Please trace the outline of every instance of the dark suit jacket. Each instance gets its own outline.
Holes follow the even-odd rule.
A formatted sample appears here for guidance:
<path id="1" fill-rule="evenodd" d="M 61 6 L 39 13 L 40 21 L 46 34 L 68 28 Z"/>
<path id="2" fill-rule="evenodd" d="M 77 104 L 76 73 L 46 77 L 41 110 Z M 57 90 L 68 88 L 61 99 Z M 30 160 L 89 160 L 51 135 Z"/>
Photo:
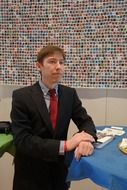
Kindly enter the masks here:
<path id="1" fill-rule="evenodd" d="M 51 124 L 47 107 L 44 99 L 43 94 L 38 82 L 32 86 L 16 90 L 13 92 L 12 107 L 11 115 L 12 123 L 12 129 L 14 138 L 14 142 L 16 146 L 15 165 L 14 190 L 44 190 L 61 190 L 65 190 L 64 183 L 66 178 L 67 172 L 67 168 L 64 162 L 64 156 L 60 156 L 59 153 L 60 140 L 66 140 L 67 136 L 68 129 L 71 118 L 77 126 L 80 132 L 83 130 L 90 134 L 96 138 L 96 132 L 95 127 L 91 118 L 87 113 L 85 109 L 83 108 L 75 90 L 75 89 L 61 85 L 59 85 L 58 90 L 58 114 L 56 128 L 54 132 L 51 125 Z"/>

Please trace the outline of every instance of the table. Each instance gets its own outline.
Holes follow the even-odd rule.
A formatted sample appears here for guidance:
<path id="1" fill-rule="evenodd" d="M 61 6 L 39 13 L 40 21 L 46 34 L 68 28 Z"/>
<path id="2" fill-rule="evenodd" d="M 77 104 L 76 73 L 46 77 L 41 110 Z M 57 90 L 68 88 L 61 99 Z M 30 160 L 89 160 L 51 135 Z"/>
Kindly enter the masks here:
<path id="1" fill-rule="evenodd" d="M 11 153 L 9 154 L 14 155 L 15 149 L 15 147 L 13 145 L 13 136 L 10 134 L 0 134 L 0 157 L 6 152 Z"/>
<path id="2" fill-rule="evenodd" d="M 81 161 L 76 161 L 74 157 L 69 168 L 69 171 L 67 179 L 69 181 L 79 180 L 88 178 L 92 180 L 95 183 L 101 186 L 110 190 L 127 190 L 127 155 L 123 154 L 118 148 L 118 144 L 121 140 L 123 137 L 127 135 L 127 128 L 125 127 L 126 134 L 122 136 L 118 136 L 111 142 L 101 149 L 95 149 L 94 154 L 88 157 L 83 157 L 79 160 Z M 99 129 L 105 128 L 103 127 L 99 127 Z"/>

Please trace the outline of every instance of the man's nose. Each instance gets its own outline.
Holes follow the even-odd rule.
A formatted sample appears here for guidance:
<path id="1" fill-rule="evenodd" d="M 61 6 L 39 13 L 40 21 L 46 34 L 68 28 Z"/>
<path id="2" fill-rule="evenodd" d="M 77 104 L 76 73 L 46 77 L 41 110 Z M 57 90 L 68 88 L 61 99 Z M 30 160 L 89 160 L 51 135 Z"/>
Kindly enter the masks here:
<path id="1" fill-rule="evenodd" d="M 61 64 L 60 61 L 57 61 L 56 63 L 56 67 L 59 68 L 61 68 Z"/>

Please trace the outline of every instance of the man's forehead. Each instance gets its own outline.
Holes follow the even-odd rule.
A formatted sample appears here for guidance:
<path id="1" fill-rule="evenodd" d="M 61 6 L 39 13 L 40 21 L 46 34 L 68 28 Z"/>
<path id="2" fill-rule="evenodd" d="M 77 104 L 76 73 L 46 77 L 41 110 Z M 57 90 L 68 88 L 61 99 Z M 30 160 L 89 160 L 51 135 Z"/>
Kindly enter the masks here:
<path id="1" fill-rule="evenodd" d="M 48 59 L 58 59 L 56 58 L 64 59 L 63 55 L 61 54 L 63 53 L 57 52 L 50 54 L 45 57 Z"/>

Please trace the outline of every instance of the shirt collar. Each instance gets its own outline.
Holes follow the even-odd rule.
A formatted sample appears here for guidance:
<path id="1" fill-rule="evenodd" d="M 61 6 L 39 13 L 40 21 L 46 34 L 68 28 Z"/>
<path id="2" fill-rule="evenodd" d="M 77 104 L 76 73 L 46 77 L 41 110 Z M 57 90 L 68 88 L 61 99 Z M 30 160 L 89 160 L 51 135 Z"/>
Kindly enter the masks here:
<path id="1" fill-rule="evenodd" d="M 41 79 L 40 77 L 39 81 L 39 85 L 40 85 L 42 92 L 43 90 L 44 95 L 47 95 L 49 90 L 44 84 Z M 56 95 L 58 95 L 58 83 L 54 88 L 56 91 Z"/>

